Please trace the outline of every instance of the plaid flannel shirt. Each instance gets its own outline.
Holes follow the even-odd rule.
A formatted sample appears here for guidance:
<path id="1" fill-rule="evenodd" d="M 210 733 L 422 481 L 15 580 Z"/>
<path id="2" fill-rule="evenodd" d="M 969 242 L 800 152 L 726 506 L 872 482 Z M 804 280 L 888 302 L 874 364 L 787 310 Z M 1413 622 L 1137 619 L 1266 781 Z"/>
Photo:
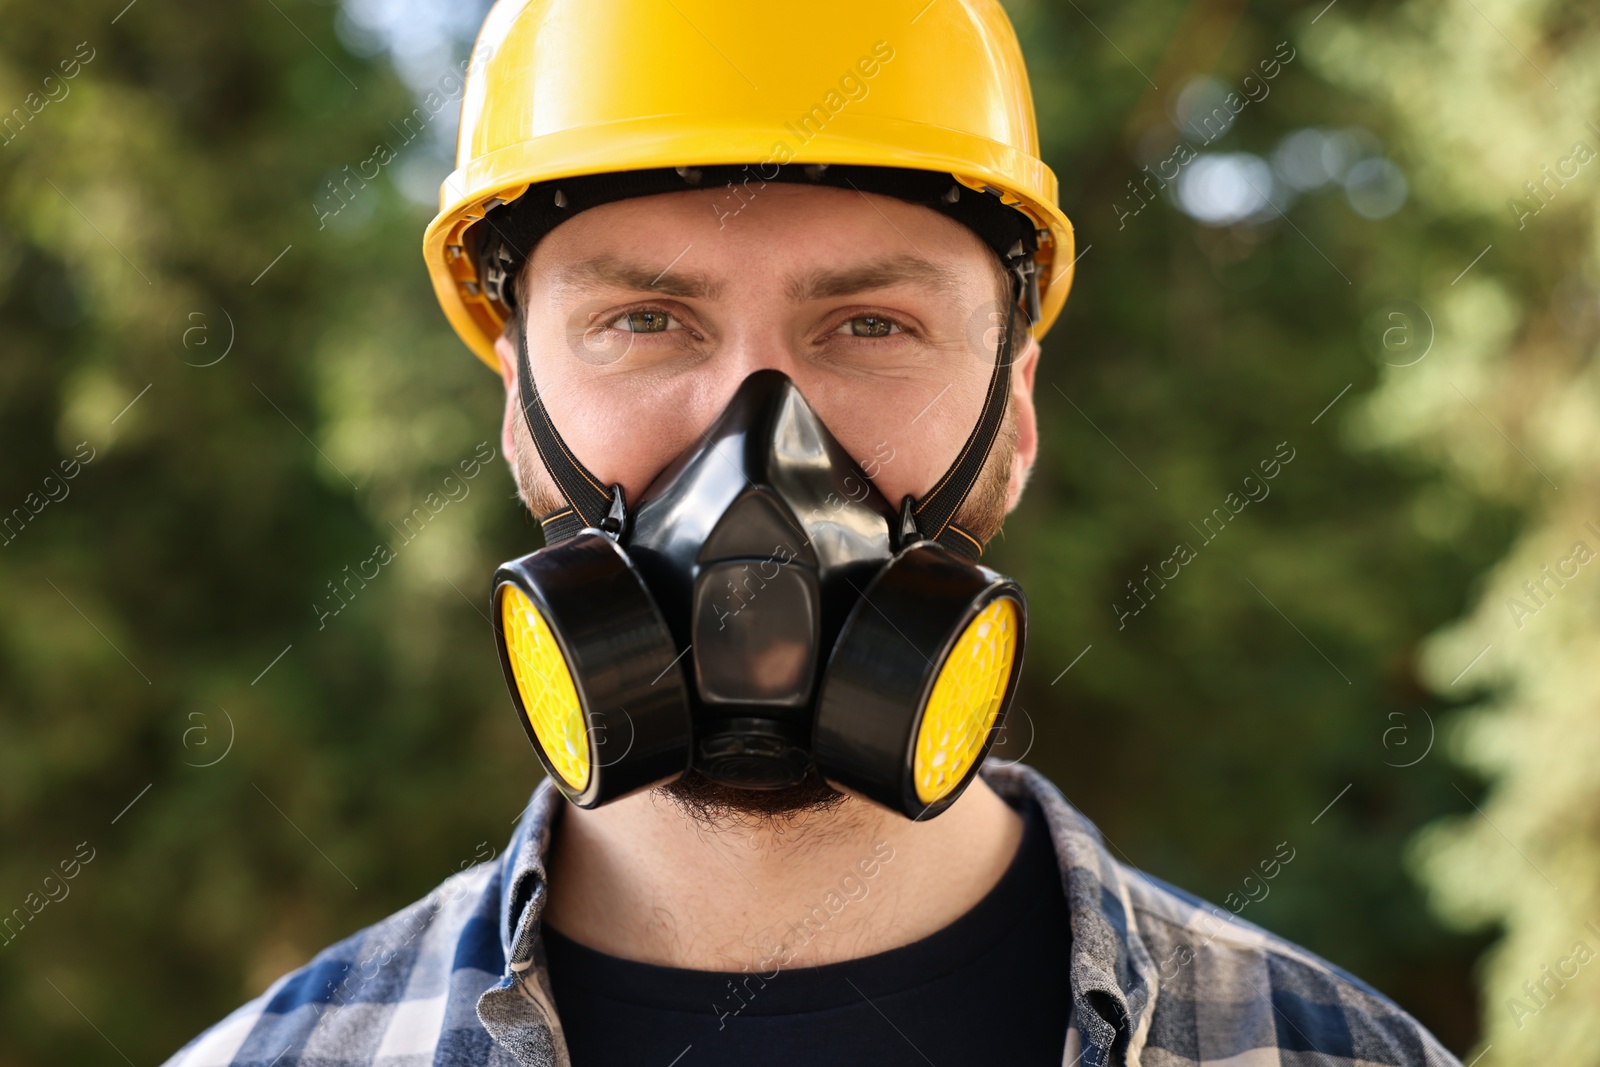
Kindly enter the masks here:
<path id="1" fill-rule="evenodd" d="M 1460 1062 L 1411 1016 L 1354 975 L 1231 913 L 1116 860 L 1107 850 L 1098 831 L 1039 771 L 992 760 L 980 768 L 985 781 L 1004 798 L 1036 797 L 1045 815 L 1060 864 L 1071 919 L 1070 974 L 1073 1000 L 1062 1066 L 1199 1067 L 1372 1067 L 1460 1067 Z M 570 1062 L 554 1002 L 541 934 L 550 830 L 562 799 L 547 779 L 538 785 L 504 855 L 452 876 L 422 899 L 323 951 L 188 1043 L 168 1061 L 168 1067 L 412 1067 L 458 1065 L 566 1065 Z"/>

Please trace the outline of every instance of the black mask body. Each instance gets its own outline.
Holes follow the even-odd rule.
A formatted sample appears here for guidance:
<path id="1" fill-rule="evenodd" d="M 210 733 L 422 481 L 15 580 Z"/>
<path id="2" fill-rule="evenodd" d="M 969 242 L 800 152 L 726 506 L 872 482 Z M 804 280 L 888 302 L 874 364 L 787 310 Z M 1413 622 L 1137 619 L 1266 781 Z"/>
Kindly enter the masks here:
<path id="1" fill-rule="evenodd" d="M 523 405 L 539 451 L 571 504 L 542 520 L 549 546 L 498 568 L 492 617 L 507 682 L 526 732 L 556 787 L 581 807 L 594 807 L 696 768 L 716 783 L 758 790 L 792 787 L 813 766 L 825 780 L 918 820 L 938 814 L 963 793 L 992 744 L 1014 694 L 1025 638 L 1025 599 L 1018 584 L 975 561 L 982 547 L 950 518 L 977 478 L 1003 415 L 1012 344 L 1003 340 L 983 412 L 960 457 L 927 497 L 891 505 L 823 423 L 791 379 L 775 369 L 752 372 L 702 438 L 674 459 L 630 505 L 618 485 L 605 492 L 562 442 L 532 385 L 524 338 L 520 355 Z"/>

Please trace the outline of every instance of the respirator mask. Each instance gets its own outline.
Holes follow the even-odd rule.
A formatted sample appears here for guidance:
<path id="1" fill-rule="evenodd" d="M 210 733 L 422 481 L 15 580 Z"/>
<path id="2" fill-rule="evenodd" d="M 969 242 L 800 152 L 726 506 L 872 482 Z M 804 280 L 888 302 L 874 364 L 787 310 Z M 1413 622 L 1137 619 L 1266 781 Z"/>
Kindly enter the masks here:
<path id="1" fill-rule="evenodd" d="M 982 412 L 956 460 L 925 497 L 890 504 L 786 375 L 770 368 L 749 374 L 711 426 L 630 502 L 619 484 L 606 487 L 578 461 L 552 424 L 532 378 L 524 331 L 518 330 L 520 401 L 539 454 L 569 504 L 541 520 L 548 546 L 499 567 L 494 577 L 491 615 L 503 671 L 520 720 L 553 785 L 579 807 L 592 808 L 695 769 L 713 782 L 754 791 L 793 787 L 812 767 L 823 780 L 917 820 L 935 816 L 961 796 L 991 748 L 1013 698 L 1023 658 L 1027 604 L 1018 583 L 977 562 L 982 545 L 951 520 L 979 476 L 1002 422 L 1016 338 L 1004 327 L 989 330 L 995 362 Z M 1019 243 L 1011 263 L 1012 299 L 1037 308 L 1029 260 Z"/>

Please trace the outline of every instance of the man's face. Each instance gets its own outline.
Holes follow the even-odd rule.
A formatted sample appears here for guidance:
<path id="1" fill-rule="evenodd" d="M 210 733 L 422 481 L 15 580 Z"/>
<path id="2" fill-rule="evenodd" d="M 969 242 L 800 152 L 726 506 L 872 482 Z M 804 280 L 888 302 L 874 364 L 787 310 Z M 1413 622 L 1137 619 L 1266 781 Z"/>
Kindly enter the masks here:
<path id="1" fill-rule="evenodd" d="M 632 501 L 675 456 L 698 441 L 748 374 L 767 367 L 785 372 L 891 505 L 926 494 L 953 463 L 977 421 L 994 364 L 1000 310 L 1009 300 L 999 289 L 997 258 L 971 230 L 929 209 L 888 197 L 824 187 L 750 183 L 742 211 L 726 189 L 690 190 L 613 202 L 581 212 L 540 240 L 518 280 L 532 373 L 552 422 L 577 457 L 604 485 L 619 483 Z M 1019 338 L 1005 423 L 980 479 L 955 519 L 985 541 L 1021 493 L 1037 452 L 1032 391 L 1038 345 L 1025 335 Z M 813 775 L 789 791 L 728 790 L 691 774 L 667 790 L 698 814 L 780 815 L 836 802 L 839 795 Z M 503 441 L 525 502 L 540 516 L 566 503 L 536 453 L 519 405 L 514 343 L 503 337 L 496 345 L 507 390 Z"/>

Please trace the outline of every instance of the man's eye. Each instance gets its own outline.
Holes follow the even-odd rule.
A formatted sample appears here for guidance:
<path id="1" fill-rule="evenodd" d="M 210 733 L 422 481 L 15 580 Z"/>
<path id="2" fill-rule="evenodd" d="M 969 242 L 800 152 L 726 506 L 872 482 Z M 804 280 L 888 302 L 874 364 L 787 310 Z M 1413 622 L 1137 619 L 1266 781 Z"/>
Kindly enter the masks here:
<path id="1" fill-rule="evenodd" d="M 621 314 L 607 325 L 625 332 L 643 333 L 662 332 L 667 331 L 675 320 L 665 312 L 655 309 L 641 309 Z M 683 328 L 680 323 L 677 328 Z"/>
<path id="2" fill-rule="evenodd" d="M 868 315 L 856 317 L 846 321 L 835 332 L 861 337 L 883 337 L 902 330 L 897 324 L 884 317 Z"/>

